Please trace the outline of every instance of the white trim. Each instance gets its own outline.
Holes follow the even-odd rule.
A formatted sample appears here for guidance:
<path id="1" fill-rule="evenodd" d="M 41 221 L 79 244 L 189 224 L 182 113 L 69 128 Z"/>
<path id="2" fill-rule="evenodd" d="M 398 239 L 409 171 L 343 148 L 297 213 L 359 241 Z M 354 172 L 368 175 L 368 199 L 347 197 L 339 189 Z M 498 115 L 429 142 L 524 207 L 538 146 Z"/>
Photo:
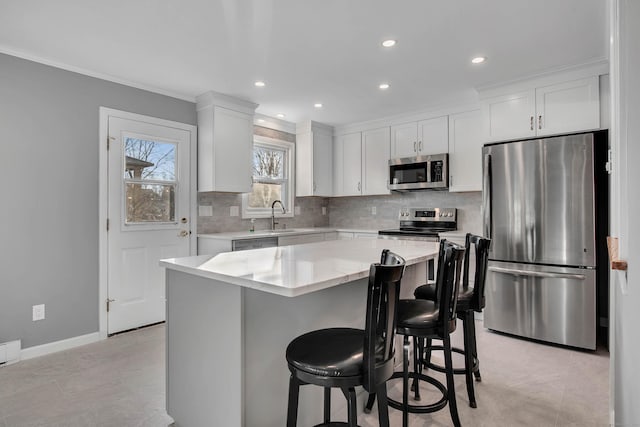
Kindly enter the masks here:
<path id="1" fill-rule="evenodd" d="M 283 120 L 258 113 L 254 113 L 254 125 L 283 132 L 294 134 L 296 133 L 296 124 L 294 123 Z M 262 120 L 262 122 L 259 121 Z"/>
<path id="2" fill-rule="evenodd" d="M 184 130 L 190 132 L 190 192 L 189 196 L 191 228 L 192 232 L 189 238 L 190 255 L 195 255 L 197 251 L 197 156 L 197 126 L 113 109 L 100 106 L 99 111 L 99 196 L 99 289 L 98 301 L 99 323 L 99 339 L 107 339 L 108 331 L 106 306 L 105 302 L 108 294 L 108 237 L 106 229 L 106 222 L 108 215 L 108 153 L 106 149 L 106 143 L 108 135 L 108 117 L 114 117 L 137 121 Z"/>
<path id="3" fill-rule="evenodd" d="M 250 101 L 234 97 L 221 93 L 213 91 L 208 91 L 196 97 L 196 110 L 199 111 L 213 106 L 217 106 L 243 113 L 253 115 L 257 106 L 259 105 Z"/>
<path id="4" fill-rule="evenodd" d="M 4 45 L 0 45 L 0 53 L 16 57 L 38 63 L 67 71 L 119 84 L 178 99 L 195 103 L 196 99 L 195 96 L 163 89 L 158 87 L 117 77 L 111 75 L 90 70 L 59 62 L 53 60 L 10 48 Z"/>
<path id="5" fill-rule="evenodd" d="M 62 340 L 22 349 L 20 355 L 21 360 L 26 360 L 74 348 L 96 342 L 101 340 L 100 332 L 95 332 L 88 334 L 74 337 Z"/>

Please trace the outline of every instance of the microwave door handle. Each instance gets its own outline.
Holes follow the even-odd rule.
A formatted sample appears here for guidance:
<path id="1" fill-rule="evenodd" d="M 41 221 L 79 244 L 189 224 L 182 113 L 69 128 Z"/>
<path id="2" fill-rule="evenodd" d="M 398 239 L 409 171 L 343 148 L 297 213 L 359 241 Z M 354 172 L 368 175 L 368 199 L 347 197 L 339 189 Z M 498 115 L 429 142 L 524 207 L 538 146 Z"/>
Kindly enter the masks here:
<path id="1" fill-rule="evenodd" d="M 429 159 L 426 163 L 426 182 L 431 182 L 431 173 L 432 163 Z"/>
<path id="2" fill-rule="evenodd" d="M 485 154 L 484 157 L 483 180 L 483 213 L 484 231 L 485 237 L 491 239 L 491 229 L 492 217 L 491 206 L 492 202 L 491 195 L 492 178 L 491 161 L 491 154 Z"/>

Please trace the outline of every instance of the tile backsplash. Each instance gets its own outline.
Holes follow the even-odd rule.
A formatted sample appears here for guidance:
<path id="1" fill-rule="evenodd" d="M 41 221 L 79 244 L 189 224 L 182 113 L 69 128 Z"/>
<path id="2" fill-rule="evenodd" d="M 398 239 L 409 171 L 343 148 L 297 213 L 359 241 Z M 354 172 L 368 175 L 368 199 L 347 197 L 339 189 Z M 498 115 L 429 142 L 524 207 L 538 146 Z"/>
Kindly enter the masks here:
<path id="1" fill-rule="evenodd" d="M 482 192 L 451 193 L 444 191 L 415 191 L 417 192 L 398 193 L 382 196 L 337 197 L 329 199 L 330 226 L 335 227 L 372 229 L 398 228 L 398 213 L 402 208 L 421 207 L 452 207 L 457 208 L 458 220 L 458 229 L 466 232 L 481 233 L 482 229 L 481 210 Z M 372 213 L 374 206 L 376 213 Z"/>
<path id="2" fill-rule="evenodd" d="M 333 198 L 306 197 L 296 198 L 294 203 L 301 208 L 301 213 L 292 218 L 278 218 L 279 225 L 289 228 L 324 227 L 360 228 L 377 230 L 387 228 L 396 228 L 398 224 L 398 212 L 405 207 L 454 207 L 458 209 L 458 229 L 481 234 L 481 192 L 454 193 L 435 191 L 420 191 L 407 193 L 398 193 L 382 196 L 339 197 Z M 241 194 L 209 192 L 198 194 L 198 205 L 206 208 L 211 206 L 212 216 L 198 216 L 198 234 L 250 230 L 251 221 L 237 216 L 230 216 L 230 209 L 235 206 L 241 209 Z M 270 229 L 270 218 L 256 219 L 255 230 Z M 327 208 L 326 215 L 322 215 L 322 207 Z M 376 213 L 372 214 L 372 207 L 375 207 Z"/>

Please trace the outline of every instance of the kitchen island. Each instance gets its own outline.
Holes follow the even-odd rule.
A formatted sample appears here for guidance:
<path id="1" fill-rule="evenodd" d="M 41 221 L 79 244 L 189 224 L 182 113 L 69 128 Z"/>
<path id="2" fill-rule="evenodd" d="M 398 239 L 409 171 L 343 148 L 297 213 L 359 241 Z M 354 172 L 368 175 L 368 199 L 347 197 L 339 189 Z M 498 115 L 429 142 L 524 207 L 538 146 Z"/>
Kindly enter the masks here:
<path id="1" fill-rule="evenodd" d="M 174 418 L 176 427 L 224 426 L 233 427 L 282 427 L 286 420 L 289 373 L 285 357 L 286 347 L 293 338 L 308 331 L 329 327 L 364 327 L 367 283 L 370 263 L 378 262 L 383 249 L 390 249 L 405 258 L 407 266 L 402 283 L 401 297 L 410 298 L 415 287 L 426 282 L 426 261 L 437 257 L 438 243 L 367 239 L 363 240 L 331 241 L 291 246 L 267 248 L 237 252 L 163 260 L 161 266 L 166 267 L 167 329 L 167 413 Z M 308 386 L 301 388 L 298 425 L 315 425 L 322 420 L 322 388 Z M 339 411 L 346 405 L 343 396 L 337 391 L 332 402 L 334 411 Z"/>

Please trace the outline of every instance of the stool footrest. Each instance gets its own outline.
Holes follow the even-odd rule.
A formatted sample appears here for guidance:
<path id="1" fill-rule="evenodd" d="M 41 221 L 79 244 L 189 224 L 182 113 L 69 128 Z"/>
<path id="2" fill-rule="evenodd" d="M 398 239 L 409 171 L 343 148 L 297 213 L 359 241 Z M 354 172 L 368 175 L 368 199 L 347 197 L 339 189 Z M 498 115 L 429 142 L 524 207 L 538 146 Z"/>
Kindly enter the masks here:
<path id="1" fill-rule="evenodd" d="M 313 427 L 349 427 L 349 424 L 345 422 L 337 422 L 331 421 L 333 422 L 319 424 Z"/>
<path id="2" fill-rule="evenodd" d="M 408 405 L 408 412 L 413 413 L 430 413 L 438 411 L 445 407 L 448 403 L 447 394 L 447 390 L 444 384 L 432 377 L 422 374 L 414 372 L 409 372 L 408 375 L 410 379 L 418 379 L 426 382 L 436 387 L 442 394 L 442 398 L 434 403 L 423 405 Z M 404 406 L 402 402 L 397 401 L 388 397 L 388 405 L 394 409 L 403 410 Z M 390 380 L 394 379 L 403 378 L 403 372 L 394 372 L 394 373 Z"/>
<path id="3" fill-rule="evenodd" d="M 426 368 L 432 369 L 438 372 L 444 373 L 446 372 L 444 367 L 431 362 L 424 361 L 423 364 Z M 465 368 L 454 368 L 453 370 L 454 374 L 463 375 L 466 373 Z M 478 372 L 479 368 L 478 359 L 474 357 L 474 362 L 472 372 Z M 462 349 L 456 347 L 452 347 L 452 351 L 460 354 L 465 355 L 465 351 Z M 429 349 L 434 350 L 443 350 L 443 346 L 433 346 Z"/>

